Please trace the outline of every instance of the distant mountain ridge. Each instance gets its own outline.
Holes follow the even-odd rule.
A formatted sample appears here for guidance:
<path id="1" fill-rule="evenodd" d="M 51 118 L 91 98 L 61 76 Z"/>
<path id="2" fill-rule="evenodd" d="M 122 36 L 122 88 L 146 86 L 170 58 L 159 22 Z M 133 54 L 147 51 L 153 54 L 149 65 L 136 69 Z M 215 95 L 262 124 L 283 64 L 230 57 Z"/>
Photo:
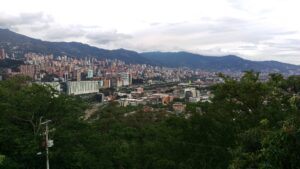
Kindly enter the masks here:
<path id="1" fill-rule="evenodd" d="M 0 47 L 3 47 L 9 53 L 14 51 L 18 56 L 22 56 L 26 53 L 31 52 L 45 54 L 52 54 L 56 56 L 66 55 L 73 57 L 93 57 L 104 58 L 117 59 L 122 60 L 128 63 L 142 63 L 151 64 L 151 62 L 145 58 L 140 56 L 137 52 L 123 49 L 111 50 L 102 49 L 85 44 L 77 42 L 55 42 L 43 41 L 38 39 L 34 39 L 11 31 L 7 29 L 0 29 Z"/>
<path id="2" fill-rule="evenodd" d="M 124 49 L 111 50 L 103 49 L 91 46 L 90 45 L 77 42 L 50 42 L 32 38 L 13 32 L 7 29 L 0 29 L 0 48 L 4 48 L 7 52 L 9 54 L 13 53 L 21 58 L 26 53 L 31 52 L 45 54 L 52 54 L 56 56 L 65 55 L 79 58 L 88 57 L 92 57 L 122 60 L 127 63 L 137 64 L 147 64 L 159 66 L 174 67 L 189 67 L 189 68 L 215 71 L 238 71 L 251 70 L 267 72 L 288 72 L 300 69 L 300 66 L 273 61 L 251 61 L 232 55 L 219 57 L 207 56 L 185 52 L 152 52 L 140 53 Z"/>
<path id="3" fill-rule="evenodd" d="M 211 71 L 219 70 L 226 71 L 224 70 L 236 71 L 253 70 L 257 71 L 270 72 L 278 71 L 281 72 L 287 72 L 291 70 L 299 70 L 300 66 L 274 61 L 252 61 L 244 59 L 234 55 L 230 55 L 218 57 L 219 56 L 207 56 L 196 54 L 185 52 L 148 52 L 140 54 L 145 58 L 150 59 L 163 65 L 163 66 L 176 67 L 182 67 L 199 68 L 205 70 L 213 70 Z"/>

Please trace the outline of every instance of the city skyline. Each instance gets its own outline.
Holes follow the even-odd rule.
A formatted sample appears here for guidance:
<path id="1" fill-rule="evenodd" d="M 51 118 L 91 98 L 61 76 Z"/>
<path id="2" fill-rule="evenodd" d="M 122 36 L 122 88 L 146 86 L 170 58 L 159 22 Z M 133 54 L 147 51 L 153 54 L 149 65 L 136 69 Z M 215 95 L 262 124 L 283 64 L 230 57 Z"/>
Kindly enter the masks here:
<path id="1" fill-rule="evenodd" d="M 142 1 L 133 0 L 127 1 L 95 1 L 91 0 L 71 2 L 65 1 L 46 1 L 42 2 L 31 0 L 25 2 L 16 0 L 2 3 L 0 10 L 0 28 L 6 28 L 36 38 L 53 41 L 78 41 L 102 48 L 111 49 L 124 48 L 140 52 L 149 51 L 186 51 L 208 55 L 219 55 L 234 54 L 250 60 L 275 60 L 300 65 L 299 53 L 300 33 L 300 22 L 296 20 L 298 15 L 297 7 L 300 3 L 295 0 L 265 0 L 261 1 L 227 0 L 199 1 Z"/>

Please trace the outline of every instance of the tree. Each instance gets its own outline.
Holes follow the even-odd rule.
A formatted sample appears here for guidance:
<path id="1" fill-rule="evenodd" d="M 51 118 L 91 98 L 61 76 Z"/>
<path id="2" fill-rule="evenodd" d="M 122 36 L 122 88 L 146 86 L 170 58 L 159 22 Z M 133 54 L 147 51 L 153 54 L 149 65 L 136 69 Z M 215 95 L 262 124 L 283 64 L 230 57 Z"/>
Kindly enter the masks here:
<path id="1" fill-rule="evenodd" d="M 66 125 L 80 120 L 79 118 L 83 111 L 84 105 L 74 98 L 59 94 L 52 88 L 31 83 L 27 78 L 21 77 L 17 77 L 0 83 L 0 109 L 1 113 L 0 120 L 1 121 L 0 128 L 0 152 L 2 152 L 11 164 L 14 163 L 18 164 L 18 168 L 41 168 L 43 165 L 42 157 L 35 155 L 42 150 L 41 144 L 44 139 L 41 134 L 44 130 L 40 123 L 46 119 L 50 119 L 54 122 L 51 125 L 55 127 L 58 131 L 65 130 L 61 128 Z M 55 133 L 55 135 L 59 135 L 59 133 Z"/>
<path id="2" fill-rule="evenodd" d="M 44 168 L 44 155 L 37 157 L 36 152 L 44 150 L 40 143 L 45 139 L 40 135 L 44 129 L 40 124 L 43 119 L 51 119 L 50 127 L 56 130 L 49 135 L 55 140 L 55 146 L 50 149 L 51 168 L 90 169 L 117 169 L 140 168 L 179 169 L 183 168 L 190 169 L 198 168 L 213 169 L 221 169 L 225 168 L 236 169 L 262 168 L 267 169 L 294 169 L 299 168 L 300 135 L 299 118 L 300 99 L 297 87 L 298 83 L 298 77 L 291 77 L 287 79 L 278 74 L 271 74 L 268 82 L 260 82 L 258 73 L 252 72 L 245 72 L 244 76 L 238 81 L 231 78 L 223 76 L 225 82 L 215 85 L 212 89 L 214 96 L 211 103 L 188 104 L 189 118 L 184 114 L 173 114 L 162 111 L 142 112 L 142 107 L 130 107 L 124 108 L 113 102 L 103 106 L 92 116 L 88 120 L 83 120 L 83 113 L 87 104 L 79 98 L 60 94 L 51 88 L 34 84 L 24 77 L 17 77 L 8 81 L 0 82 L 0 167 L 11 169 Z M 196 113 L 196 107 L 201 108 L 201 113 Z"/>

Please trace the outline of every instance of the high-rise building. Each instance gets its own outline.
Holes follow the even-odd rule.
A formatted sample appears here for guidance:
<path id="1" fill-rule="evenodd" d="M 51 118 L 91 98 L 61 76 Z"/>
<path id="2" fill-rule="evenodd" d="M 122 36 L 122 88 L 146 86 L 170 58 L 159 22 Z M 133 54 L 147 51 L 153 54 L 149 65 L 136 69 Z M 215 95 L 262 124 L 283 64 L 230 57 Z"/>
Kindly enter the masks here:
<path id="1" fill-rule="evenodd" d="M 81 72 L 82 71 L 78 70 L 76 72 L 76 79 L 77 81 L 81 81 Z"/>
<path id="2" fill-rule="evenodd" d="M 91 69 L 89 69 L 87 73 L 87 78 L 93 78 L 93 70 Z"/>
<path id="3" fill-rule="evenodd" d="M 121 87 L 123 84 L 123 82 L 120 77 L 115 77 L 111 78 L 111 87 L 116 88 Z"/>
<path id="4" fill-rule="evenodd" d="M 104 81 L 103 80 L 99 80 L 98 83 L 100 88 L 103 88 L 104 84 Z"/>
<path id="5" fill-rule="evenodd" d="M 125 73 L 119 73 L 120 78 L 122 81 L 122 85 L 124 86 L 128 86 L 130 81 L 129 78 L 130 78 L 129 73 L 123 72 Z"/>
<path id="6" fill-rule="evenodd" d="M 64 82 L 67 82 L 69 77 L 68 72 L 65 72 L 63 75 Z"/>
<path id="7" fill-rule="evenodd" d="M 20 68 L 20 73 L 23 75 L 28 76 L 32 78 L 34 78 L 35 74 L 35 66 L 33 65 L 21 65 Z"/>
<path id="8" fill-rule="evenodd" d="M 0 49 L 0 60 L 6 59 L 4 58 L 6 57 L 5 50 L 4 49 Z"/>
<path id="9" fill-rule="evenodd" d="M 110 88 L 111 87 L 111 83 L 110 79 L 107 79 L 103 80 L 103 87 L 106 88 Z"/>
<path id="10" fill-rule="evenodd" d="M 73 71 L 72 74 L 72 79 L 77 81 L 81 81 L 81 70 L 79 69 L 77 69 Z"/>

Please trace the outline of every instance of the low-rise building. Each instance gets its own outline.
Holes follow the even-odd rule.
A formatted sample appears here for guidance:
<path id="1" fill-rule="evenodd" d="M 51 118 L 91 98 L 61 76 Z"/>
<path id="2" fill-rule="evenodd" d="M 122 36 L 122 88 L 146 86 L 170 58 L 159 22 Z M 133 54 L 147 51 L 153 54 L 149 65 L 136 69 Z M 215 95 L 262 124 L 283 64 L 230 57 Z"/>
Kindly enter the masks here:
<path id="1" fill-rule="evenodd" d="M 180 113 L 184 112 L 186 107 L 186 105 L 182 103 L 174 103 L 172 107 L 175 112 Z"/>

